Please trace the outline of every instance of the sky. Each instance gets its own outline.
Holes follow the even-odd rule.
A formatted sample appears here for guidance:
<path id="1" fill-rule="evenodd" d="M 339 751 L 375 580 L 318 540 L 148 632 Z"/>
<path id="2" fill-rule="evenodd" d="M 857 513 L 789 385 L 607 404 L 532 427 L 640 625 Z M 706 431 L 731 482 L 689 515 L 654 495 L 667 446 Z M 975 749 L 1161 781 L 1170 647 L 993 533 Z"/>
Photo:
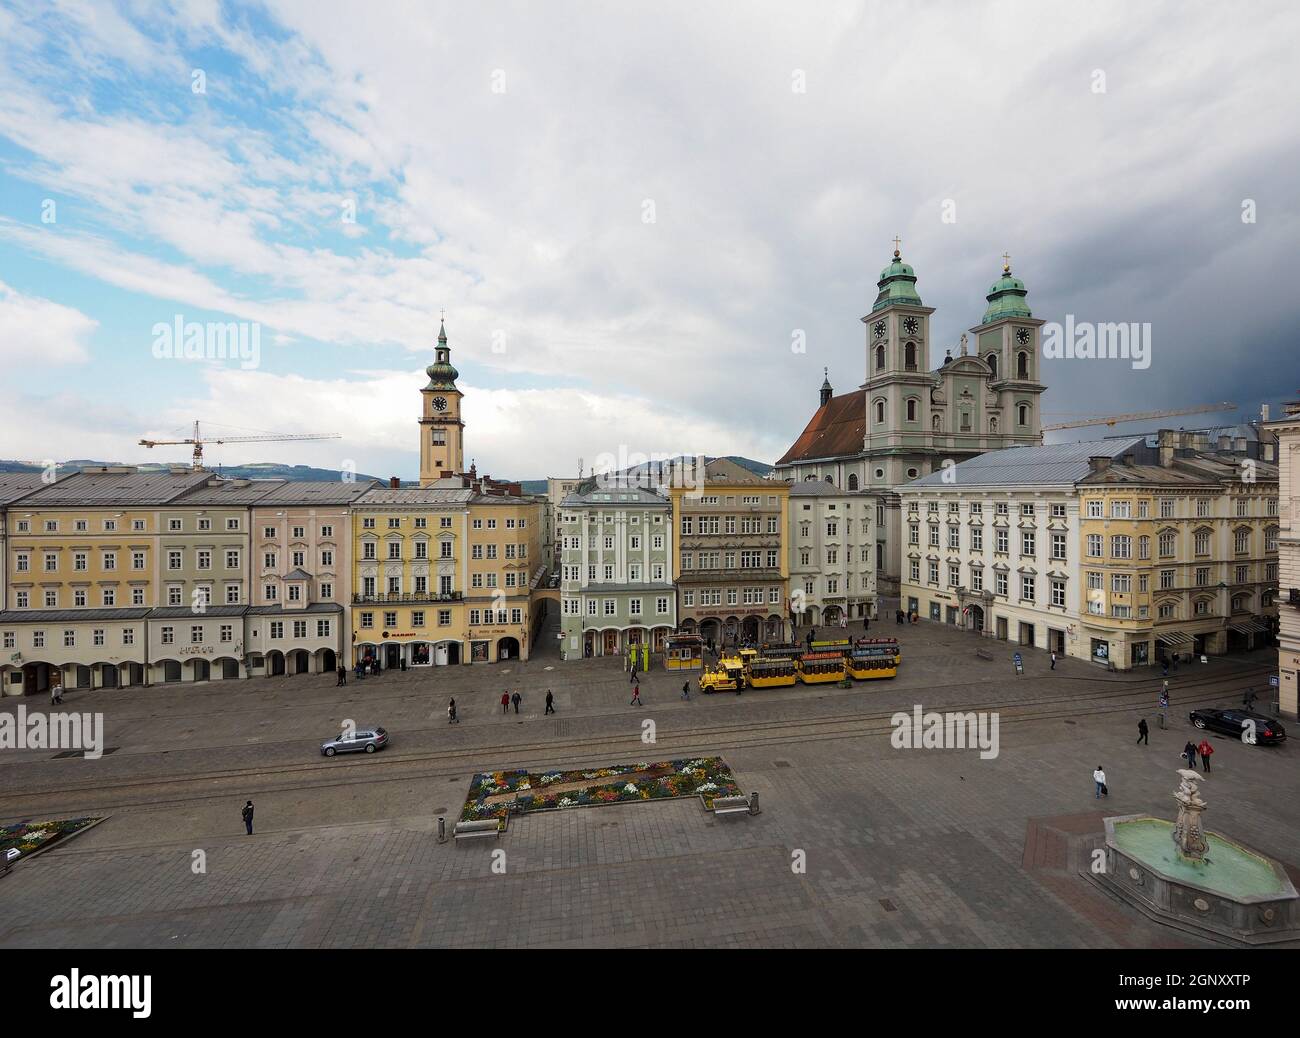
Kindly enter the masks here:
<path id="1" fill-rule="evenodd" d="M 0 458 L 187 462 L 187 447 L 139 448 L 139 438 L 183 438 L 195 418 L 212 434 L 341 433 L 340 440 L 211 446 L 208 464 L 275 461 L 414 478 L 418 473 L 417 416 L 442 312 L 465 399 L 467 460 L 500 479 L 570 475 L 603 459 L 705 453 L 776 461 L 815 411 L 824 368 L 838 394 L 859 387 L 866 375 L 865 315 L 897 235 L 931 317 L 931 365 L 980 319 L 1006 252 L 1039 319 L 1150 324 L 1150 367 L 1117 359 L 1057 358 L 1043 364 L 1046 421 L 1232 401 L 1237 411 L 1154 423 L 1191 426 L 1251 416 L 1300 392 L 1300 202 L 1300 95 L 1291 78 L 1300 14 L 1294 3 L 924 3 L 428 2 L 0 1 Z M 177 322 L 245 329 L 244 356 L 185 357 L 162 332 Z"/>

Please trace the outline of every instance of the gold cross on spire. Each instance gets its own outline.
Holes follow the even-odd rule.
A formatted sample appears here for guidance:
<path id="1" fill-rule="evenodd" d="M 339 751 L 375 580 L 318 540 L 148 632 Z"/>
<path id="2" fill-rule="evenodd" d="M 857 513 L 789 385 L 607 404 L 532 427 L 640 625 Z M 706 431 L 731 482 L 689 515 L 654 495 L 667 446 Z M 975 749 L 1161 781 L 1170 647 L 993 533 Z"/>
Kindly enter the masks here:
<path id="1" fill-rule="evenodd" d="M 1010 273 L 1010 258 L 1009 253 L 1004 252 L 1003 256 L 1004 262 L 1004 273 Z"/>
<path id="2" fill-rule="evenodd" d="M 897 235 L 893 240 L 895 247 L 894 254 L 897 259 L 900 255 L 899 248 L 901 244 L 901 240 Z"/>

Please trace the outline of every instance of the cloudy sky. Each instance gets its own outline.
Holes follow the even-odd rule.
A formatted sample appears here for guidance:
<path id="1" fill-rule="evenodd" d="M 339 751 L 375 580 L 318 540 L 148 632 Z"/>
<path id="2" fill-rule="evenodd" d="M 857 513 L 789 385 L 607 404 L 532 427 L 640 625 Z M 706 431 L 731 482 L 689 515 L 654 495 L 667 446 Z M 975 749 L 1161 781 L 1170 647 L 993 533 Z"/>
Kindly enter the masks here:
<path id="1" fill-rule="evenodd" d="M 468 454 L 495 476 L 565 475 L 605 454 L 688 451 L 776 459 L 805 425 L 826 366 L 838 393 L 865 379 L 863 324 L 896 234 L 932 317 L 932 363 L 979 319 L 1005 250 L 1044 320 L 1151 322 L 1152 366 L 1139 371 L 1123 360 L 1059 360 L 1044 365 L 1048 420 L 1231 400 L 1249 415 L 1300 390 L 1299 97 L 1291 78 L 1300 17 L 1294 3 L 1256 3 L 1227 18 L 1222 4 L 1100 3 L 394 3 L 0 0 L 0 369 L 5 373 L 0 458 L 186 459 L 185 448 L 145 452 L 138 438 L 182 435 L 195 417 L 217 432 L 341 432 L 342 441 L 214 447 L 209 463 L 273 460 L 415 477 L 419 391 L 443 308 L 466 405 Z M 157 357 L 155 326 L 177 320 L 257 325 L 259 364 Z"/>

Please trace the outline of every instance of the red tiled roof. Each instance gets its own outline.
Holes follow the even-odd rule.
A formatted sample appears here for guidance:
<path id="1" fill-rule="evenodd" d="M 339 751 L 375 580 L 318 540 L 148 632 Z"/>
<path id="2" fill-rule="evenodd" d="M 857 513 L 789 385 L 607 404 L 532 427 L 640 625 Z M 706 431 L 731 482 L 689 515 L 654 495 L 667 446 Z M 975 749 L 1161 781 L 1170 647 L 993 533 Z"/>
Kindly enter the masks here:
<path id="1" fill-rule="evenodd" d="M 866 390 L 860 389 L 847 394 L 832 397 L 828 404 L 819 407 L 800 436 L 788 451 L 776 462 L 778 466 L 807 460 L 858 454 L 863 450 L 866 428 Z"/>

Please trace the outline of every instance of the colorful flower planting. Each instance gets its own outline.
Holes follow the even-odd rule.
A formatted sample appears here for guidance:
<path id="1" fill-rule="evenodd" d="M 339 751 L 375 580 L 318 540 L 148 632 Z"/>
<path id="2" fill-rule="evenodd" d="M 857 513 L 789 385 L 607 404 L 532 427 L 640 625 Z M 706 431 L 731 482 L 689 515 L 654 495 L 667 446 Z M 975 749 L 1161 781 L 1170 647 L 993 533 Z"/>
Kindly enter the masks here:
<path id="1" fill-rule="evenodd" d="M 101 820 L 97 817 L 78 818 L 48 821 L 36 821 L 28 820 L 10 825 L 0 826 L 0 861 L 10 848 L 17 848 L 24 857 L 79 832 Z"/>
<path id="2" fill-rule="evenodd" d="M 741 791 L 724 760 L 719 757 L 617 765 L 598 769 L 535 772 L 516 770 L 479 774 L 473 776 L 469 796 L 460 815 L 460 821 L 503 819 L 510 814 L 648 800 L 700 796 L 709 810 L 715 797 L 741 795 Z"/>

